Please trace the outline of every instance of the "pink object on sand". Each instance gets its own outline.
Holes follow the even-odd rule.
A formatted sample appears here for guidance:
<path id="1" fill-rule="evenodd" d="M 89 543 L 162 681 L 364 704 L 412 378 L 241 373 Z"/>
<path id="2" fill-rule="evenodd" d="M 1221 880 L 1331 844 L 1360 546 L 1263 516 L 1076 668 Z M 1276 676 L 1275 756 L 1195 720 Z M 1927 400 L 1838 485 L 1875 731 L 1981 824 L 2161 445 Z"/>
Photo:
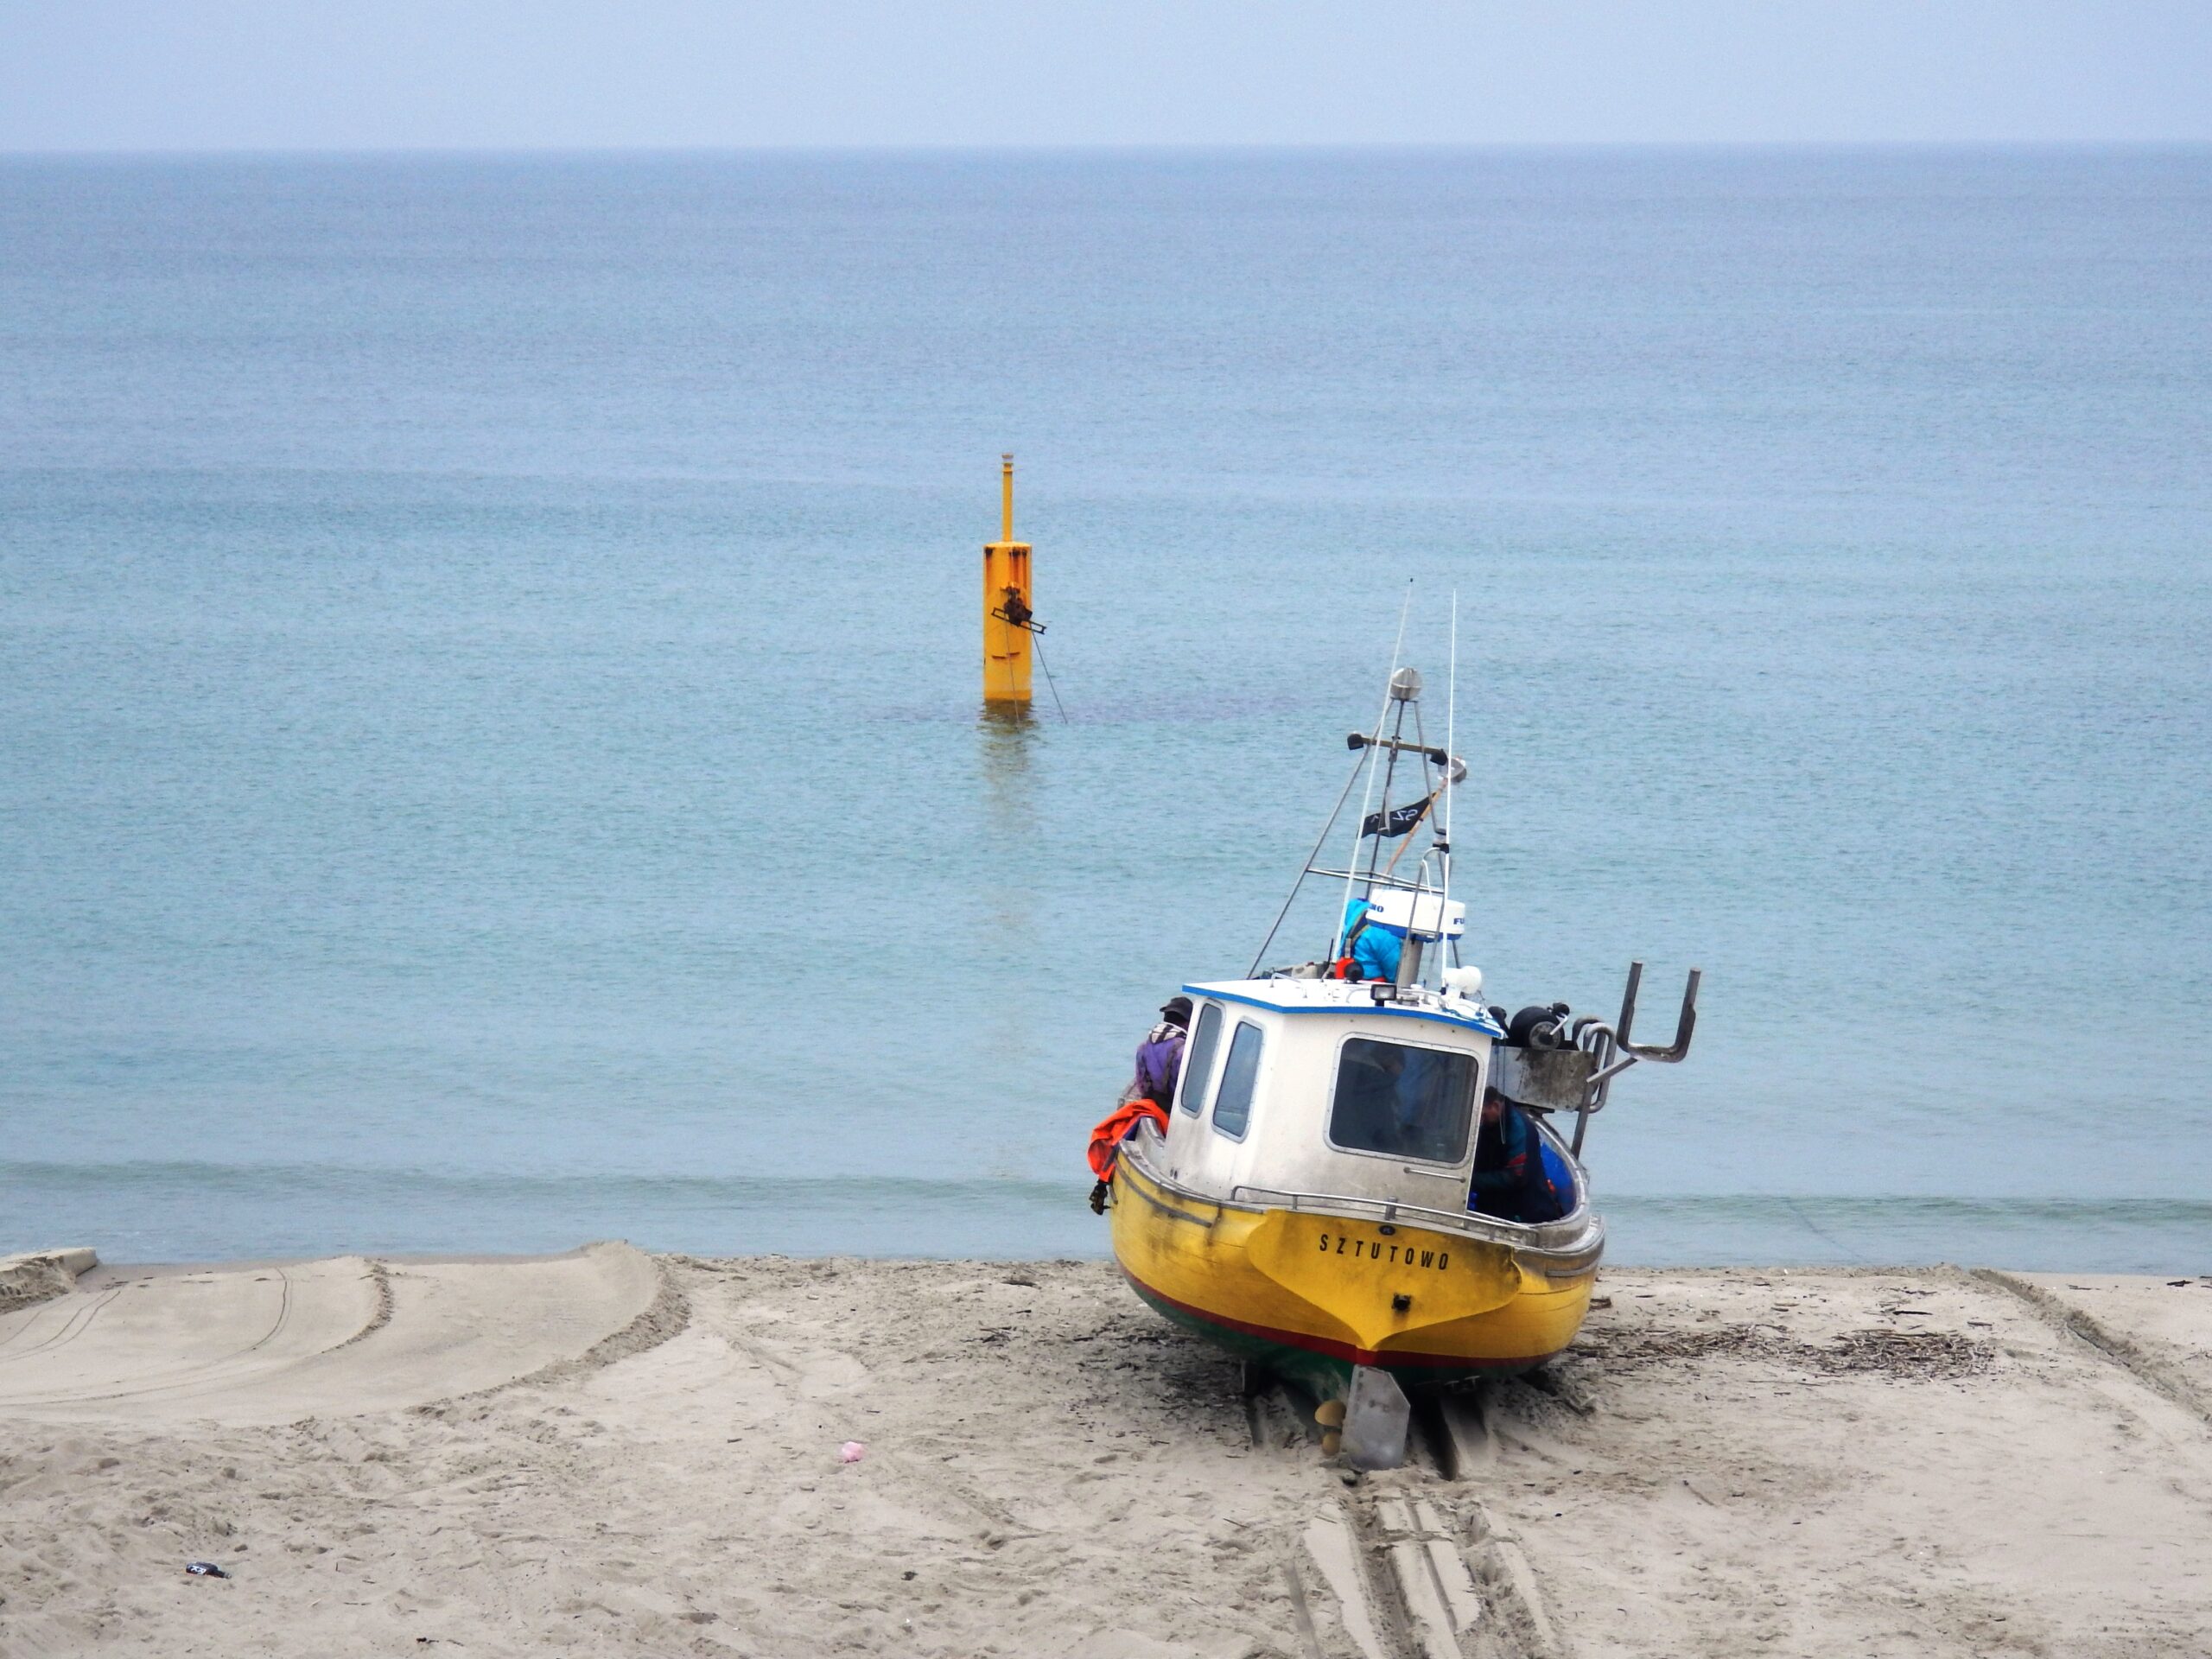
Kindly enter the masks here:
<path id="1" fill-rule="evenodd" d="M 857 1463 L 865 1455 L 865 1445 L 854 1440 L 843 1443 L 840 1449 L 840 1462 L 845 1464 Z"/>

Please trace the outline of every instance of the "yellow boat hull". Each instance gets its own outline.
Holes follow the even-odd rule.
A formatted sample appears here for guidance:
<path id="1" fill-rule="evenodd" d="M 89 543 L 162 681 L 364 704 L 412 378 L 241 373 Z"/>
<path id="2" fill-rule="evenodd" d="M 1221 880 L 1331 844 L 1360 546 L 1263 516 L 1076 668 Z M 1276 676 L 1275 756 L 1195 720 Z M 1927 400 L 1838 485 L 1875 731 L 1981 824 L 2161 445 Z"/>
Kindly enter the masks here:
<path id="1" fill-rule="evenodd" d="M 1304 1381 L 1325 1397 L 1342 1392 L 1356 1364 L 1382 1368 L 1406 1383 L 1526 1371 L 1566 1350 L 1586 1316 L 1596 1270 L 1595 1255 L 1564 1272 L 1533 1270 L 1513 1245 L 1454 1232 L 1292 1210 L 1234 1207 L 1176 1192 L 1153 1179 L 1133 1157 L 1123 1156 L 1113 1183 L 1112 1238 L 1118 1265 L 1139 1296 L 1166 1318 L 1271 1370 Z"/>

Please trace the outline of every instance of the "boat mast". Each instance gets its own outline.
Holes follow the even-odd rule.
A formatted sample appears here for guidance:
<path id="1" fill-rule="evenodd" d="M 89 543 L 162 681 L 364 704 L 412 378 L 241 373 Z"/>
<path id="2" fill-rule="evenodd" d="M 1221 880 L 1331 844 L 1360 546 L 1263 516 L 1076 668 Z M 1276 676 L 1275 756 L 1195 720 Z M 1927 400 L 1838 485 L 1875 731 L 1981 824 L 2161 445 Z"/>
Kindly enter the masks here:
<path id="1" fill-rule="evenodd" d="M 1419 920 L 1423 897 L 1434 894 L 1443 906 L 1449 903 L 1451 787 L 1459 776 L 1449 745 L 1456 737 L 1457 594 L 1452 594 L 1450 709 L 1447 713 L 1447 748 L 1428 747 L 1418 702 L 1421 683 L 1416 671 L 1401 667 L 1404 636 L 1413 595 L 1410 581 L 1402 612 L 1383 704 L 1371 733 L 1351 733 L 1347 746 L 1362 753 L 1250 964 L 1246 976 L 1255 976 L 1307 877 L 1342 878 L 1345 885 L 1328 953 L 1331 963 L 1343 957 L 1347 931 L 1343 918 L 1356 898 L 1371 897 L 1377 886 L 1412 893 L 1410 921 Z M 1419 753 L 1422 768 L 1422 805 L 1397 852 L 1381 868 L 1382 844 L 1390 836 L 1377 833 L 1364 870 L 1359 866 L 1370 817 L 1387 829 L 1396 760 L 1402 753 Z M 1327 869 L 1319 861 L 1354 786 L 1363 781 L 1361 810 L 1354 821 L 1351 848 L 1342 871 Z M 1413 879 L 1395 876 L 1395 867 L 1424 819 L 1435 838 L 1433 849 L 1440 860 L 1441 888 L 1430 887 L 1429 855 L 1421 856 Z M 1377 750 L 1387 751 L 1382 778 L 1382 804 L 1379 814 L 1373 811 Z M 1405 741 L 1402 727 L 1409 707 L 1417 727 L 1414 742 Z M 1428 770 L 1433 764 L 1444 772 L 1441 782 L 1433 782 Z"/>

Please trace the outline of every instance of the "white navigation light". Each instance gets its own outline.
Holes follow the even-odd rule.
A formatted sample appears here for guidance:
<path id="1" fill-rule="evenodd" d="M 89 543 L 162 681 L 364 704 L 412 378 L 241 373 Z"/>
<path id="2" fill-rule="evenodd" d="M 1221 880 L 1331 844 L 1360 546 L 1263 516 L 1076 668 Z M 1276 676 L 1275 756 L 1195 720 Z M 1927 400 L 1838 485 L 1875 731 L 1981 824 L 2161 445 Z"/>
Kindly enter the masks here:
<path id="1" fill-rule="evenodd" d="M 1441 982 L 1446 994 L 1471 1001 L 1478 1001 L 1483 985 L 1483 973 L 1479 968 L 1471 964 L 1446 969 L 1441 976 Z"/>

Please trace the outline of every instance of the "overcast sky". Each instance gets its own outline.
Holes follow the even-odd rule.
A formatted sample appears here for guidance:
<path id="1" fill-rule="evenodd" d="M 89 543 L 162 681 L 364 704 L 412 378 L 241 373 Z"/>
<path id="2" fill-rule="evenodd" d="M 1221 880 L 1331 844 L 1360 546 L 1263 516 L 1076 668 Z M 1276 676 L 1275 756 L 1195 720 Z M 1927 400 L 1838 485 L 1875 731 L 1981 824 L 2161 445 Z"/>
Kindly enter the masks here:
<path id="1" fill-rule="evenodd" d="M 2212 0 L 0 0 L 0 151 L 810 145 L 2212 140 Z"/>

